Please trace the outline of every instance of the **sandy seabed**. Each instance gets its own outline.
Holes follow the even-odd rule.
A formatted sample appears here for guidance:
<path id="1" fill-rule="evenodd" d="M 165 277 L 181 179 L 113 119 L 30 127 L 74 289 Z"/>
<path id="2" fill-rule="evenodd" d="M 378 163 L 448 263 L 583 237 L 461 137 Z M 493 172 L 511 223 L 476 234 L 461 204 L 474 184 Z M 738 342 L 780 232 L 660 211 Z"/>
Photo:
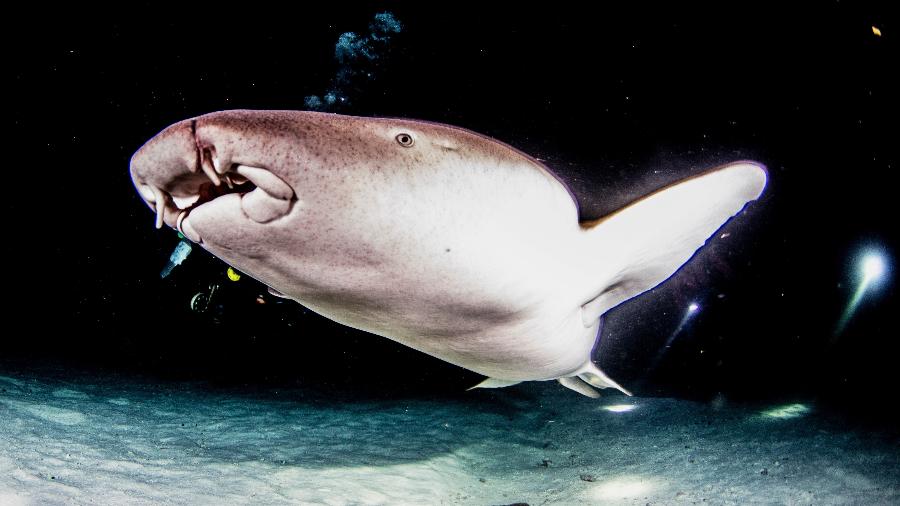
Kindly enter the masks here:
<path id="1" fill-rule="evenodd" d="M 481 505 L 504 504 L 900 504 L 900 445 L 895 435 L 849 429 L 803 402 L 760 407 L 719 402 L 708 404 L 661 398 L 629 398 L 614 393 L 592 401 L 551 382 L 529 384 L 498 390 L 473 392 L 449 399 L 336 399 L 298 389 L 246 390 L 214 388 L 194 383 L 163 383 L 111 375 L 65 377 L 0 371 L 0 505 L 91 504 L 464 504 Z"/>

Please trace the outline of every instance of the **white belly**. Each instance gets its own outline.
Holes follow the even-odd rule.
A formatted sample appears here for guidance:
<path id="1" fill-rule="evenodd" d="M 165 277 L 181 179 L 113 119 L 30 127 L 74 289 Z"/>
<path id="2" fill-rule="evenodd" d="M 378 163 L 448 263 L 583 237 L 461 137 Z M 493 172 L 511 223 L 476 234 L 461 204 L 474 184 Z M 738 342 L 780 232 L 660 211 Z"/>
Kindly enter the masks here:
<path id="1" fill-rule="evenodd" d="M 580 237 L 575 207 L 564 187 L 534 171 L 518 171 L 523 181 L 462 178 L 417 187 L 412 181 L 366 181 L 347 189 L 345 196 L 304 203 L 298 228 L 328 232 L 313 234 L 302 246 L 302 261 L 292 260 L 303 269 L 271 280 L 276 288 L 311 309 L 338 322 L 389 338 L 484 375 L 514 379 L 540 379 L 559 376 L 583 364 L 596 336 L 581 323 L 579 275 L 574 257 Z M 279 279 L 304 279 L 292 286 L 278 286 Z"/>

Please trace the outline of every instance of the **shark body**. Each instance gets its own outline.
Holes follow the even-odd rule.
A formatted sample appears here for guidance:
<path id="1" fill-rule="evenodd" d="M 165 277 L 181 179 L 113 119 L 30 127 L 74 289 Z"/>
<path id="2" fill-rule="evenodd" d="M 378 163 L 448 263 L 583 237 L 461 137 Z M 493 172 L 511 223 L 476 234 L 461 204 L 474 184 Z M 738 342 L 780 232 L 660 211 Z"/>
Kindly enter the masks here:
<path id="1" fill-rule="evenodd" d="M 592 387 L 623 389 L 590 360 L 604 312 L 666 280 L 720 227 L 764 191 L 766 170 L 756 162 L 735 162 L 664 188 L 598 221 L 579 221 L 577 205 L 565 185 L 537 160 L 494 139 L 457 127 L 416 120 L 355 117 L 312 112 L 234 110 L 213 113 L 173 124 L 148 141 L 131 159 L 131 178 L 145 202 L 157 212 L 157 226 L 170 225 L 221 259 L 269 286 L 273 293 L 291 299 L 332 320 L 388 338 L 488 377 L 480 387 L 500 387 L 531 380 L 554 380 L 587 396 L 598 396 Z"/>

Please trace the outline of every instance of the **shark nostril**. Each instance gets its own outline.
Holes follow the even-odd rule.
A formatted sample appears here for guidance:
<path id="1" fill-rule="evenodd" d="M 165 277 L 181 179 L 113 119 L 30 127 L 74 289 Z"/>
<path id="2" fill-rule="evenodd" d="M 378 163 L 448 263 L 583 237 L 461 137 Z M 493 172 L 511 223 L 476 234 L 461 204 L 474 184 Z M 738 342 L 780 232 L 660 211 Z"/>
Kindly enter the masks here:
<path id="1" fill-rule="evenodd" d="M 200 154 L 200 166 L 203 171 L 215 186 L 220 186 L 221 182 L 219 175 L 213 163 L 213 148 L 208 146 L 201 149 Z"/>
<path id="2" fill-rule="evenodd" d="M 227 149 L 223 150 L 218 150 L 214 144 L 198 143 L 201 155 L 201 163 L 205 160 L 210 164 L 213 171 L 218 175 L 222 175 L 234 169 L 234 164 L 231 163 L 230 154 Z"/>
<path id="3" fill-rule="evenodd" d="M 214 169 L 217 174 L 221 174 L 224 172 L 220 167 L 219 163 L 219 159 L 217 155 L 216 150 L 214 146 L 210 145 L 205 148 L 206 155 L 212 164 Z"/>
<path id="4" fill-rule="evenodd" d="M 224 157 L 220 155 L 215 147 L 211 145 L 206 148 L 208 151 L 208 155 L 210 159 L 214 169 L 219 175 L 224 174 L 231 169 L 230 164 Z"/>

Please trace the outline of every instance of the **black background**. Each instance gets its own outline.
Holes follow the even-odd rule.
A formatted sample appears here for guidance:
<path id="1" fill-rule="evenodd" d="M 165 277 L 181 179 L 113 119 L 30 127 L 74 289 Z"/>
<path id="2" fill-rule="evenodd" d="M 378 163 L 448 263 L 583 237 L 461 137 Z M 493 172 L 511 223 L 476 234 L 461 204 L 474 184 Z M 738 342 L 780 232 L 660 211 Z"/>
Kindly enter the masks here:
<path id="1" fill-rule="evenodd" d="M 158 274 L 177 241 L 174 231 L 153 229 L 153 215 L 140 201 L 127 174 L 129 157 L 141 144 L 170 123 L 198 114 L 229 108 L 303 109 L 305 96 L 327 92 L 337 70 L 333 45 L 344 31 L 365 34 L 375 13 L 390 10 L 405 27 L 370 67 L 374 77 L 343 88 L 349 102 L 333 112 L 417 118 L 454 124 L 488 134 L 543 159 L 573 187 L 585 218 L 603 215 L 660 186 L 712 166 L 739 159 L 761 160 L 771 172 L 767 193 L 726 229 L 732 236 L 715 241 L 665 285 L 609 313 L 597 359 L 606 372 L 639 395 L 772 400 L 808 398 L 877 420 L 884 416 L 883 403 L 896 396 L 897 331 L 894 280 L 891 275 L 865 299 L 844 332 L 835 338 L 836 325 L 855 288 L 855 254 L 872 245 L 893 256 L 897 250 L 894 173 L 897 169 L 896 38 L 900 30 L 884 4 L 822 2 L 789 11 L 779 4 L 737 3 L 667 6 L 636 2 L 626 9 L 549 4 L 486 9 L 484 5 L 417 2 L 310 8 L 259 3 L 240 7 L 145 4 L 130 12 L 70 10 L 42 7 L 10 17 L 4 37 L 8 64 L 6 175 L 4 197 L 5 328 L 0 344 L 3 362 L 97 371 L 129 371 L 168 377 L 263 385 L 290 382 L 374 395 L 454 395 L 481 377 L 388 341 L 346 328 L 268 296 L 254 280 L 227 281 L 224 264 L 198 248 L 167 280 Z M 190 297 L 212 284 L 220 285 L 213 311 L 198 314 L 189 308 Z M 703 307 L 651 368 L 692 300 Z"/>

